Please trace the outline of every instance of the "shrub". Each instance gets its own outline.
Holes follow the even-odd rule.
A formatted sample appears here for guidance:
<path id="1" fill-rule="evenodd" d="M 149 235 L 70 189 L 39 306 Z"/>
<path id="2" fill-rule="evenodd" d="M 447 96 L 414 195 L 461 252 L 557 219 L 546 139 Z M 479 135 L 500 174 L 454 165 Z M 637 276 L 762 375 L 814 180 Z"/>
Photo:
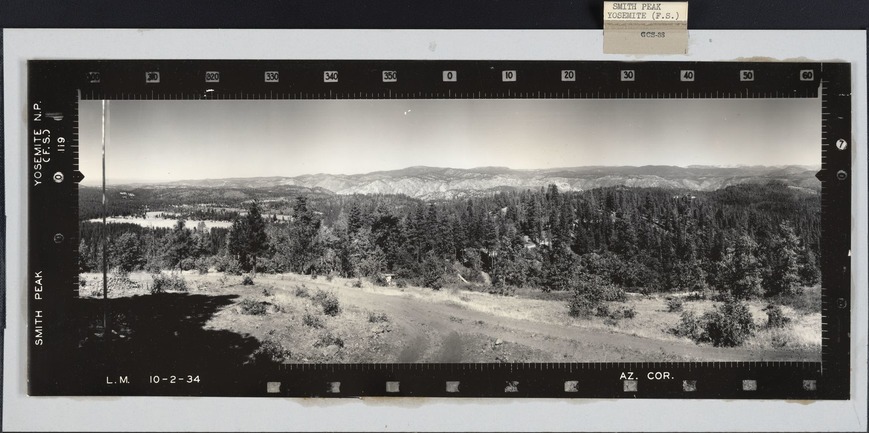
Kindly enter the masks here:
<path id="1" fill-rule="evenodd" d="M 624 288 L 620 287 L 611 284 L 607 284 L 603 286 L 601 292 L 602 300 L 609 302 L 622 302 L 626 301 L 626 294 Z"/>
<path id="2" fill-rule="evenodd" d="M 399 279 L 397 280 L 396 281 L 396 285 L 398 288 L 402 288 L 402 289 L 407 287 L 407 281 L 404 279 Z"/>
<path id="3" fill-rule="evenodd" d="M 589 318 L 596 308 L 595 303 L 587 297 L 575 292 L 569 301 L 569 310 L 568 312 L 571 317 Z"/>
<path id="4" fill-rule="evenodd" d="M 763 310 L 768 316 L 766 327 L 769 328 L 784 328 L 790 323 L 792 319 L 784 315 L 784 313 L 780 307 L 772 304 L 771 304 L 766 307 Z"/>
<path id="5" fill-rule="evenodd" d="M 569 306 L 569 314 L 573 317 L 578 317 L 587 318 L 600 307 L 604 297 L 604 293 L 611 290 L 611 283 L 596 275 L 584 274 L 572 280 L 572 295 L 568 302 Z"/>
<path id="6" fill-rule="evenodd" d="M 607 317 L 609 316 L 611 312 L 608 305 L 604 304 L 600 304 L 595 310 L 595 315 L 599 317 Z"/>
<path id="7" fill-rule="evenodd" d="M 436 291 L 441 289 L 444 285 L 443 278 L 439 276 L 438 278 L 425 280 L 421 285 L 424 287 L 430 288 Z"/>
<path id="8" fill-rule="evenodd" d="M 115 269 L 108 276 L 106 287 L 108 296 L 118 292 L 125 292 L 139 288 L 140 284 L 130 279 L 128 273 Z M 80 282 L 81 289 L 92 285 L 92 289 L 91 296 L 102 297 L 103 293 L 103 280 L 101 276 L 93 280 L 89 281 L 81 277 Z"/>
<path id="9" fill-rule="evenodd" d="M 314 344 L 315 347 L 325 347 L 333 345 L 340 347 L 344 347 L 344 342 L 340 337 L 336 336 L 329 332 L 326 332 L 318 338 L 318 339 Z"/>
<path id="10" fill-rule="evenodd" d="M 382 274 L 378 273 L 371 278 L 373 283 L 378 286 L 380 286 L 384 287 L 389 285 L 387 280 L 385 276 Z"/>
<path id="11" fill-rule="evenodd" d="M 267 287 L 262 289 L 262 295 L 268 297 L 273 295 L 273 293 Z"/>
<path id="12" fill-rule="evenodd" d="M 150 289 L 151 294 L 163 293 L 170 290 L 185 292 L 188 291 L 186 281 L 180 275 L 174 274 L 167 275 L 160 273 L 158 274 L 152 274 L 152 283 Z"/>
<path id="13" fill-rule="evenodd" d="M 448 272 L 447 266 L 444 260 L 431 253 L 429 253 L 423 261 L 421 267 L 419 274 L 420 282 L 423 287 L 427 287 L 435 290 L 439 290 L 445 285 L 444 274 Z"/>
<path id="14" fill-rule="evenodd" d="M 294 296 L 302 298 L 306 298 L 310 297 L 309 291 L 305 285 L 300 285 L 302 286 L 297 285 L 294 289 Z"/>
<path id="15" fill-rule="evenodd" d="M 241 313 L 249 315 L 265 315 L 270 304 L 267 302 L 257 301 L 248 298 L 241 301 L 239 305 L 241 309 Z"/>
<path id="16" fill-rule="evenodd" d="M 257 273 L 262 273 L 273 274 L 283 272 L 284 268 L 281 263 L 270 258 L 257 257 L 256 262 L 257 266 L 256 267 Z"/>
<path id="17" fill-rule="evenodd" d="M 212 265 L 216 271 L 220 272 L 224 272 L 228 274 L 235 275 L 241 275 L 241 265 L 238 260 L 231 256 L 223 255 L 218 256 L 213 256 L 210 260 Z"/>
<path id="18" fill-rule="evenodd" d="M 695 341 L 696 342 L 702 341 L 704 324 L 700 320 L 693 311 L 687 310 L 689 311 L 683 311 L 680 317 L 680 322 L 670 331 L 675 335 L 681 337 L 685 337 Z"/>
<path id="19" fill-rule="evenodd" d="M 314 303 L 318 304 L 324 300 L 328 295 L 328 292 L 323 291 L 318 289 L 311 298 Z"/>
<path id="20" fill-rule="evenodd" d="M 196 263 L 195 259 L 191 258 L 185 258 L 180 261 L 180 268 L 183 270 L 191 270 L 195 268 L 196 267 Z"/>
<path id="21" fill-rule="evenodd" d="M 129 273 L 118 269 L 117 269 L 108 275 L 108 283 L 107 285 L 110 292 L 113 292 L 117 290 L 123 292 L 138 289 L 141 285 L 129 278 Z M 99 290 L 102 294 L 102 289 L 100 286 Z"/>
<path id="22" fill-rule="evenodd" d="M 291 357 L 291 352 L 285 349 L 278 343 L 267 338 L 254 352 L 252 355 L 255 363 L 282 363 Z"/>
<path id="23" fill-rule="evenodd" d="M 241 275 L 243 271 L 242 267 L 239 261 L 233 258 L 229 258 L 225 263 L 224 272 L 231 275 Z"/>
<path id="24" fill-rule="evenodd" d="M 327 277 L 325 277 L 328 282 L 331 282 L 333 280 L 334 276 L 334 275 L 331 271 L 330 273 L 325 276 Z"/>
<path id="25" fill-rule="evenodd" d="M 245 285 L 254 285 L 254 280 L 252 276 L 248 274 L 245 274 L 242 279 L 242 284 Z"/>
<path id="26" fill-rule="evenodd" d="M 207 260 L 203 258 L 200 258 L 195 261 L 195 267 L 199 274 L 203 275 L 208 273 L 209 269 L 209 266 Z"/>
<path id="27" fill-rule="evenodd" d="M 701 319 L 704 324 L 704 339 L 708 340 L 715 346 L 733 347 L 742 345 L 754 332 L 755 326 L 750 312 L 746 304 L 729 298 L 723 305 L 715 308 L 715 310 L 704 313 Z"/>
<path id="28" fill-rule="evenodd" d="M 633 306 L 611 309 L 607 304 L 601 304 L 596 309 L 596 316 L 605 318 L 605 323 L 610 324 L 613 322 L 617 323 L 619 320 L 626 319 L 633 319 L 637 313 Z"/>
<path id="29" fill-rule="evenodd" d="M 352 283 L 352 287 L 357 288 L 362 288 L 363 286 L 361 279 L 357 279 Z"/>
<path id="30" fill-rule="evenodd" d="M 303 324 L 309 327 L 314 328 L 323 328 L 324 324 L 322 320 L 319 316 L 314 315 L 307 311 L 306 311 L 302 318 Z"/>
<path id="31" fill-rule="evenodd" d="M 381 313 L 369 312 L 368 317 L 368 322 L 372 323 L 387 322 L 389 321 L 388 317 L 385 313 Z"/>
<path id="32" fill-rule="evenodd" d="M 668 312 L 679 312 L 683 311 L 683 300 L 678 297 L 671 297 L 666 300 Z"/>
<path id="33" fill-rule="evenodd" d="M 321 290 L 318 290 L 312 298 L 313 302 L 320 305 L 323 309 L 324 314 L 331 316 L 337 316 L 341 311 L 340 303 L 335 295 Z"/>
<path id="34" fill-rule="evenodd" d="M 454 267 L 458 272 L 460 276 L 470 283 L 483 283 L 484 280 L 479 270 L 475 268 L 471 268 L 460 264 L 455 264 Z M 479 261 L 479 255 L 475 258 Z"/>

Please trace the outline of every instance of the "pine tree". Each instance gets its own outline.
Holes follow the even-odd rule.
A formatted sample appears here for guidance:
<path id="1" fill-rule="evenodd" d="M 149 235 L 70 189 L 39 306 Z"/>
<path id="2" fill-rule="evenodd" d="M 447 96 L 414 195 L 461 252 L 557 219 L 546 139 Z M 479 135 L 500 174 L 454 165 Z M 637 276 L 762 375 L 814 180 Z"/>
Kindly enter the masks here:
<path id="1" fill-rule="evenodd" d="M 719 265 L 719 289 L 729 291 L 737 299 L 747 299 L 761 295 L 761 282 L 762 278 L 760 264 L 757 258 L 758 245 L 750 235 L 742 234 L 737 237 L 733 245 L 725 247 L 723 257 Z"/>
<path id="2" fill-rule="evenodd" d="M 227 250 L 235 257 L 242 268 L 245 271 L 249 270 L 248 252 L 246 247 L 247 231 L 246 220 L 237 217 L 233 222 L 227 238 Z"/>
<path id="3" fill-rule="evenodd" d="M 254 200 L 248 209 L 248 212 L 245 218 L 245 229 L 247 238 L 245 243 L 245 247 L 252 260 L 252 273 L 256 276 L 257 268 L 257 257 L 267 248 L 267 236 L 265 230 L 265 222 L 262 217 L 258 203 Z"/>
<path id="4" fill-rule="evenodd" d="M 110 251 L 111 263 L 119 270 L 127 273 L 139 268 L 143 265 L 143 257 L 138 237 L 133 232 L 125 232 L 116 238 L 112 243 Z"/>
<path id="5" fill-rule="evenodd" d="M 209 235 L 207 231 L 201 231 L 197 230 L 193 235 L 193 246 L 192 255 L 195 257 L 201 257 L 209 255 L 211 251 L 211 240 Z"/>
<path id="6" fill-rule="evenodd" d="M 348 248 L 347 255 L 348 275 L 354 277 L 362 277 L 373 276 L 372 272 L 380 273 L 383 270 L 378 259 L 373 262 L 369 260 L 377 247 L 371 242 L 372 234 L 370 228 L 364 227 L 351 234 L 348 233 Z M 385 255 L 383 262 L 385 266 Z"/>
<path id="7" fill-rule="evenodd" d="M 807 286 L 813 286 L 819 283 L 820 279 L 820 271 L 817 259 L 812 250 L 804 245 L 800 250 L 799 261 L 799 271 L 801 283 Z"/>
<path id="8" fill-rule="evenodd" d="M 706 289 L 706 274 L 698 260 L 692 258 L 691 260 L 679 263 L 675 269 L 675 276 L 676 288 L 684 290 L 695 291 L 701 291 Z"/>
<path id="9" fill-rule="evenodd" d="M 415 207 L 413 212 L 408 218 L 407 230 L 408 242 L 408 250 L 416 262 L 421 262 L 423 257 L 427 251 L 427 241 L 425 207 L 420 204 Z"/>
<path id="10" fill-rule="evenodd" d="M 635 228 L 636 224 L 630 220 L 630 217 L 623 217 L 616 221 L 614 228 L 616 233 L 614 245 L 612 245 L 609 249 L 627 258 L 633 257 L 637 253 L 638 247 L 638 236 Z"/>
<path id="11" fill-rule="evenodd" d="M 182 263 L 185 259 L 190 257 L 193 249 L 193 242 L 191 230 L 185 227 L 185 219 L 179 219 L 171 232 L 167 235 L 166 250 L 164 254 L 164 258 L 167 264 L 173 269 L 177 265 L 180 272 L 182 269 Z"/>
<path id="12" fill-rule="evenodd" d="M 93 255 L 94 250 L 87 243 L 83 237 L 80 241 L 78 252 L 79 266 L 79 272 L 89 272 L 92 270 L 97 268 Z"/>
<path id="13" fill-rule="evenodd" d="M 386 269 L 391 269 L 396 262 L 400 260 L 401 252 L 404 241 L 404 231 L 400 219 L 387 209 L 384 205 L 379 205 L 371 219 L 371 236 L 374 244 L 383 254 L 386 259 Z"/>
<path id="14" fill-rule="evenodd" d="M 543 212 L 541 204 L 536 194 L 530 194 L 527 198 L 525 204 L 526 214 L 523 226 L 523 233 L 529 236 L 532 242 L 539 243 L 543 226 Z"/>
<path id="15" fill-rule="evenodd" d="M 788 295 L 796 294 L 800 290 L 799 259 L 799 240 L 794 232 L 793 227 L 787 222 L 783 222 L 779 225 L 777 233 L 772 238 L 769 246 L 767 267 L 769 271 L 763 282 L 767 297 L 781 294 Z"/>
<path id="16" fill-rule="evenodd" d="M 246 216 L 236 218 L 229 233 L 227 246 L 231 254 L 235 255 L 244 271 L 250 271 L 255 275 L 257 271 L 257 258 L 268 247 L 268 239 L 265 228 L 265 222 L 260 211 L 258 203 L 254 202 L 249 206 Z"/>
<path id="17" fill-rule="evenodd" d="M 349 213 L 348 217 L 347 232 L 351 235 L 355 234 L 364 224 L 361 210 L 358 205 L 354 203 L 351 207 Z"/>
<path id="18" fill-rule="evenodd" d="M 579 258 L 566 245 L 562 245 L 556 248 L 553 248 L 545 265 L 544 270 L 544 291 L 560 291 L 567 290 L 573 287 L 579 268 Z"/>
<path id="19" fill-rule="evenodd" d="M 292 223 L 287 226 L 287 243 L 284 255 L 289 264 L 289 268 L 296 272 L 305 273 L 314 272 L 317 259 L 323 246 L 317 241 L 321 225 L 321 221 L 307 205 L 307 199 L 303 196 L 298 196 L 294 205 Z"/>

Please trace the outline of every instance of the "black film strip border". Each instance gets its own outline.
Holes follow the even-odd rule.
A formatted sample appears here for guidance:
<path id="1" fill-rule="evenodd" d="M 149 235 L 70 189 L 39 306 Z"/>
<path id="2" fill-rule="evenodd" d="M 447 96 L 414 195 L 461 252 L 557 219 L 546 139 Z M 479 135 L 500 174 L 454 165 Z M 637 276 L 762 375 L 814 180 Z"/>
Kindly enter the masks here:
<path id="1" fill-rule="evenodd" d="M 420 61 L 132 60 L 128 61 L 32 61 L 29 65 L 29 157 L 36 157 L 37 140 L 50 136 L 55 146 L 49 162 L 29 164 L 29 275 L 28 294 L 29 392 L 35 395 L 182 395 L 344 396 L 375 395 L 526 397 L 757 398 L 840 399 L 849 398 L 850 314 L 850 232 L 841 228 L 850 226 L 850 103 L 850 64 L 838 63 L 495 61 Z M 76 294 L 77 216 L 77 153 L 77 105 L 79 99 L 310 99 L 339 98 L 368 99 L 391 98 L 814 98 L 823 98 L 822 170 L 823 218 L 822 262 L 823 282 L 823 354 L 821 363 L 762 362 L 716 363 L 446 364 L 393 364 L 289 365 L 269 371 L 243 367 L 233 371 L 206 372 L 209 380 L 183 386 L 167 383 L 141 386 L 152 374 L 136 366 L 123 371 L 94 371 L 65 364 L 64 354 L 76 349 L 69 324 L 75 321 L 74 312 L 67 307 Z M 133 377 L 129 387 L 106 387 L 105 377 Z M 70 145 L 62 151 L 56 148 L 60 136 Z M 50 344 L 37 344 L 38 337 L 51 335 Z"/>

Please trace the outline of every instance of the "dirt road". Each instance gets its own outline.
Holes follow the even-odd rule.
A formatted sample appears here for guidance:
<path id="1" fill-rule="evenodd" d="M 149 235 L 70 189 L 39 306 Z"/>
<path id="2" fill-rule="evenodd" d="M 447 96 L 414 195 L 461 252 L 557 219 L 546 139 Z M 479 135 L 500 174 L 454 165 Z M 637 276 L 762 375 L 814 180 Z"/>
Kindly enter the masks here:
<path id="1" fill-rule="evenodd" d="M 589 328 L 574 324 L 557 324 L 511 317 L 468 307 L 467 303 L 454 302 L 446 295 L 437 299 L 424 299 L 432 292 L 428 289 L 410 288 L 404 290 L 393 287 L 353 288 L 344 284 L 308 280 L 307 285 L 332 291 L 340 300 L 341 304 L 366 310 L 386 313 L 390 319 L 391 330 L 387 338 L 395 353 L 390 362 L 490 362 L 507 361 L 540 362 L 687 361 L 695 360 L 712 361 L 763 361 L 786 360 L 817 361 L 821 355 L 811 350 L 789 349 L 722 348 L 696 344 L 690 341 L 653 339 L 602 329 Z M 276 281 L 276 288 L 288 290 L 289 284 L 283 281 Z M 494 295 L 490 295 L 496 303 L 499 297 Z M 535 308 L 536 304 L 529 303 L 528 308 Z"/>

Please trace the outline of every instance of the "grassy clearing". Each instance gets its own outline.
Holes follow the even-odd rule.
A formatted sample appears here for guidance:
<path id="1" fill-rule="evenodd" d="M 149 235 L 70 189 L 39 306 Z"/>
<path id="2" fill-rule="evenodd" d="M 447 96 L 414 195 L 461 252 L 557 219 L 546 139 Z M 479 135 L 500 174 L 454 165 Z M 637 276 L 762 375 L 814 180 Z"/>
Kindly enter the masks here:
<path id="1" fill-rule="evenodd" d="M 598 329 L 666 341 L 684 341 L 688 339 L 673 335 L 670 330 L 679 323 L 681 311 L 691 311 L 699 316 L 721 303 L 710 300 L 694 300 L 689 292 L 666 295 L 645 295 L 628 292 L 626 302 L 608 302 L 609 310 L 617 311 L 632 310 L 635 317 L 615 320 L 609 317 L 594 317 L 587 319 L 572 318 L 567 313 L 566 301 L 571 294 L 562 292 L 545 293 L 528 289 L 518 289 L 515 297 L 507 297 L 449 287 L 438 291 L 409 286 L 403 288 L 378 286 L 366 283 L 360 288 L 352 288 L 385 295 L 405 297 L 427 302 L 438 303 L 507 318 L 553 324 Z M 748 303 L 749 310 L 758 329 L 757 333 L 746 341 L 745 346 L 761 348 L 800 348 L 820 350 L 821 342 L 820 333 L 819 288 L 807 288 L 802 297 L 791 297 L 788 305 L 782 306 L 782 312 L 793 320 L 786 328 L 775 330 L 766 329 L 767 314 L 763 310 L 770 302 L 765 300 L 756 300 Z M 357 280 L 345 279 L 336 277 L 332 283 L 341 287 L 352 287 Z M 667 297 L 680 299 L 682 308 L 672 312 Z M 305 280 L 305 276 L 282 275 L 285 280 Z"/>
<path id="2" fill-rule="evenodd" d="M 721 303 L 710 300 L 692 300 L 689 292 L 666 295 L 645 295 L 628 292 L 626 302 L 608 302 L 609 310 L 634 309 L 634 317 L 630 319 L 613 320 L 607 317 L 594 317 L 587 319 L 572 318 L 568 314 L 566 304 L 569 294 L 564 292 L 544 293 L 527 289 L 519 289 L 515 297 L 506 297 L 475 291 L 448 288 L 437 291 L 411 286 L 402 288 L 377 286 L 366 282 L 360 289 L 352 286 L 359 280 L 335 277 L 331 284 L 324 281 L 313 281 L 303 276 L 284 274 L 280 278 L 289 281 L 308 282 L 309 286 L 327 288 L 336 286 L 362 290 L 385 295 L 405 297 L 427 302 L 440 303 L 460 308 L 513 319 L 604 330 L 666 341 L 686 341 L 674 335 L 669 331 L 678 324 L 681 312 L 671 311 L 667 298 L 679 298 L 682 302 L 682 311 L 692 311 L 699 316 Z M 820 309 L 819 288 L 807 288 L 802 297 L 791 297 L 788 305 L 781 306 L 784 314 L 793 319 L 786 329 L 778 330 L 769 330 L 764 327 L 768 316 L 763 310 L 770 302 L 765 300 L 755 300 L 747 304 L 758 329 L 757 334 L 747 340 L 746 346 L 761 348 L 778 348 L 782 347 L 820 349 L 820 313 L 810 311 Z"/>
<path id="3" fill-rule="evenodd" d="M 217 312 L 206 324 L 207 329 L 226 330 L 254 337 L 264 345 L 254 358 L 296 362 L 414 362 L 421 360 L 460 359 L 464 362 L 491 362 L 496 360 L 568 360 L 572 349 L 577 353 L 589 350 L 589 346 L 558 346 L 565 359 L 534 350 L 510 340 L 511 336 L 495 334 L 501 318 L 568 327 L 584 328 L 644 337 L 663 342 L 694 343 L 672 334 L 671 329 L 679 323 L 681 311 L 674 311 L 666 296 L 649 296 L 629 293 L 625 302 L 606 303 L 608 314 L 582 319 L 569 317 L 565 293 L 544 293 L 518 289 L 515 296 L 504 296 L 453 288 L 436 291 L 417 287 L 378 286 L 366 281 L 357 287 L 359 280 L 335 277 L 330 280 L 291 274 L 257 275 L 255 285 L 244 286 L 241 276 L 228 276 L 217 273 L 200 275 L 195 272 L 180 273 L 190 293 L 214 296 L 232 295 L 237 297 L 233 305 Z M 811 303 L 818 290 L 808 289 L 805 296 L 781 307 L 781 312 L 792 320 L 783 328 L 766 328 L 767 314 L 763 310 L 769 302 L 753 301 L 747 305 L 758 330 L 744 345 L 758 350 L 787 348 L 816 350 L 820 348 L 820 313 L 811 311 Z M 344 300 L 349 291 L 370 293 L 447 306 L 457 312 L 442 318 L 450 327 L 460 329 L 457 337 L 449 332 L 439 334 L 414 323 L 412 314 L 388 314 L 378 308 L 364 309 Z M 151 276 L 146 273 L 131 273 L 128 278 L 132 284 L 123 284 L 110 291 L 110 297 L 148 295 Z M 692 300 L 685 294 L 674 294 L 682 299 L 682 311 L 691 311 L 699 316 L 720 303 L 709 300 Z M 101 275 L 83 274 L 82 296 L 102 297 Z M 630 360 L 634 352 L 629 348 L 600 347 L 611 360 Z M 458 317 L 472 312 L 486 313 L 485 321 Z M 660 360 L 682 360 L 662 352 Z M 497 346 L 493 334 L 504 338 Z M 478 333 L 488 329 L 489 336 Z"/>
<path id="4" fill-rule="evenodd" d="M 388 362 L 394 356 L 389 347 L 379 336 L 388 332 L 389 321 L 368 322 L 370 317 L 377 316 L 375 312 L 361 309 L 350 305 L 341 305 L 338 297 L 333 291 L 314 283 L 320 280 L 298 280 L 272 276 L 257 275 L 257 285 L 269 284 L 268 302 L 274 306 L 261 315 L 233 314 L 226 310 L 219 312 L 209 321 L 208 326 L 215 329 L 231 329 L 236 332 L 246 333 L 281 349 L 271 350 L 270 354 L 279 354 L 282 362 L 320 363 L 327 362 Z M 229 291 L 246 290 L 252 299 L 261 298 L 261 290 L 243 286 L 228 287 Z"/>

